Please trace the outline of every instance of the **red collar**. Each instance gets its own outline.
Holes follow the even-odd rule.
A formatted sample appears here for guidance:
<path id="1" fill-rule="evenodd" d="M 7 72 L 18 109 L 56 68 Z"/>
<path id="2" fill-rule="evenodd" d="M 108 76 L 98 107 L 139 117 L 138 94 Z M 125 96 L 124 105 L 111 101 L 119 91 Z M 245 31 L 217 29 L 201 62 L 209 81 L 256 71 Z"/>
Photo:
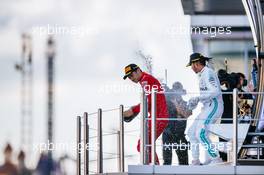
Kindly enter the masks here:
<path id="1" fill-rule="evenodd" d="M 139 80 L 141 82 L 143 78 L 146 74 L 145 72 L 142 72 L 142 75 Z"/>

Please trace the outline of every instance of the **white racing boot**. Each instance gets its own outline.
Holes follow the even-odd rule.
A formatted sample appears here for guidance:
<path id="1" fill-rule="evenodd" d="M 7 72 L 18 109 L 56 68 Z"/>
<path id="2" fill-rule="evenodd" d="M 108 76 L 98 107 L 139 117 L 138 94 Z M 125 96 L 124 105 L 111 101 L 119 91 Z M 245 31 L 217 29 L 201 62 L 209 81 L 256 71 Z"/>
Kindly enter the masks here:
<path id="1" fill-rule="evenodd" d="M 201 163 L 199 159 L 195 160 L 192 160 L 191 166 L 192 165 L 194 166 L 201 165 Z"/>
<path id="2" fill-rule="evenodd" d="M 217 165 L 223 163 L 223 160 L 221 158 L 217 157 L 218 158 L 214 158 L 204 163 L 204 165 Z"/>

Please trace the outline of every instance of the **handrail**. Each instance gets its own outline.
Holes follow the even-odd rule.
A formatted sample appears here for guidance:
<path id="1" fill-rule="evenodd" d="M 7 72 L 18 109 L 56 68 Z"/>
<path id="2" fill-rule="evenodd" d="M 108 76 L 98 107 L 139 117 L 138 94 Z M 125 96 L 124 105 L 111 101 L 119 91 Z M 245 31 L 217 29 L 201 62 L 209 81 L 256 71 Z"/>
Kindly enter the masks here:
<path id="1" fill-rule="evenodd" d="M 119 110 L 120 122 L 119 129 L 111 131 L 106 132 L 102 130 L 103 115 L 103 111 L 113 111 L 118 108 L 106 110 L 99 109 L 97 113 L 98 120 L 97 124 L 97 128 L 88 127 L 88 123 L 89 113 L 84 113 L 82 117 L 78 116 L 77 119 L 77 144 L 79 144 L 83 141 L 84 143 L 89 144 L 89 139 L 97 139 L 98 143 L 98 150 L 94 150 L 90 149 L 89 150 L 84 149 L 83 163 L 81 162 L 80 155 L 80 149 L 78 146 L 77 159 L 77 175 L 80 175 L 81 170 L 86 173 L 86 175 L 90 172 L 89 163 L 92 160 L 89 160 L 89 151 L 97 153 L 97 173 L 103 173 L 103 160 L 115 159 L 107 156 L 107 155 L 111 155 L 118 159 L 118 168 L 119 172 L 124 172 L 125 168 L 124 158 L 128 156 L 124 156 L 124 135 L 129 133 L 136 132 L 140 131 L 140 130 L 136 130 L 124 131 L 124 122 L 123 118 L 124 106 L 120 104 Z M 141 164 L 146 165 L 150 163 L 155 165 L 156 161 L 156 156 L 155 152 L 157 146 L 161 146 L 155 143 L 156 136 L 155 132 L 156 127 L 151 127 L 151 138 L 152 142 L 150 143 L 148 140 L 147 123 L 151 120 L 152 126 L 156 126 L 156 121 L 163 120 L 175 121 L 198 120 L 202 119 L 190 118 L 156 118 L 155 114 L 156 108 L 156 97 L 159 92 L 152 93 L 152 109 L 152 118 L 148 118 L 148 111 L 147 96 L 143 90 L 141 96 L 141 106 L 144 110 L 141 110 L 141 130 L 140 136 L 140 140 L 142 140 L 140 155 L 142 161 Z M 233 121 L 233 145 L 233 165 L 236 166 L 237 164 L 237 149 L 238 141 L 237 136 L 238 124 L 241 120 L 239 119 L 236 105 L 238 104 L 237 98 L 239 94 L 246 94 L 249 92 L 238 92 L 236 89 L 232 92 L 222 93 L 225 94 L 232 94 L 233 98 L 233 104 L 234 108 L 233 112 L 233 118 L 225 118 L 220 120 L 225 121 Z M 103 151 L 102 145 L 104 136 L 109 136 L 111 135 L 117 135 L 118 141 L 118 148 L 117 153 L 112 153 Z M 97 132 L 97 136 L 89 136 L 89 130 L 93 130 Z M 249 118 L 246 122 L 253 122 L 259 120 L 255 118 Z M 253 94 L 263 94 L 264 92 L 253 92 Z M 167 94 L 178 94 L 174 92 L 164 93 Z M 85 134 L 81 137 L 81 131 Z M 81 119 L 84 120 L 82 125 Z M 151 163 L 149 158 L 151 155 Z M 84 166 L 84 169 L 79 167 Z M 83 130 L 80 129 L 84 126 Z M 102 156 L 106 155 L 106 157 Z"/>
<path id="2" fill-rule="evenodd" d="M 75 174 L 80 175 L 81 175 L 81 167 L 80 169 L 81 165 L 81 154 L 80 149 L 81 151 L 80 147 L 81 143 L 81 117 L 79 116 L 77 116 L 77 133 L 76 131 L 77 135 L 77 154 L 76 152 L 77 156 L 77 167 L 76 165 L 77 170 L 76 168 L 77 173 Z"/>
<path id="3" fill-rule="evenodd" d="M 237 166 L 237 156 L 238 152 L 237 154 L 238 146 L 238 126 L 237 113 L 238 115 L 237 104 L 238 100 L 237 99 L 238 93 L 237 89 L 234 89 L 233 92 L 233 166 Z"/>
<path id="4" fill-rule="evenodd" d="M 102 143 L 103 145 L 102 134 L 102 109 L 98 109 L 98 115 L 97 136 L 98 136 L 97 139 L 98 146 L 97 161 L 98 159 L 97 166 L 97 172 L 98 174 L 103 173 L 103 147 Z"/>
<path id="5" fill-rule="evenodd" d="M 147 129 L 148 129 L 146 123 L 148 121 L 144 120 L 147 118 L 148 109 L 147 111 L 147 100 L 146 95 L 144 89 L 141 94 L 141 96 L 140 101 L 141 99 L 140 107 L 142 110 L 141 109 L 140 130 L 140 162 L 141 164 L 145 164 L 147 163 L 149 159 L 148 158 L 148 152 L 146 150 L 145 144 L 148 144 Z"/>
<path id="6" fill-rule="evenodd" d="M 120 127 L 119 125 L 120 130 L 117 132 L 119 132 L 118 139 L 119 137 L 118 141 L 118 145 L 119 161 L 119 172 L 123 172 L 125 171 L 124 162 L 124 113 L 123 115 L 124 111 L 124 106 L 122 105 L 120 105 L 119 113 L 120 121 Z"/>
<path id="7" fill-rule="evenodd" d="M 89 144 L 89 132 L 88 117 L 88 113 L 85 112 L 84 115 L 84 125 L 83 129 L 84 129 L 83 131 L 84 135 L 83 133 L 84 139 L 83 137 L 84 141 L 84 145 L 90 145 Z M 84 146 L 84 174 L 87 175 L 89 172 L 89 150 L 85 147 L 87 146 Z"/>
<path id="8" fill-rule="evenodd" d="M 151 98 L 152 102 L 151 105 L 152 103 L 151 109 L 152 111 L 151 112 L 152 116 L 151 121 L 151 161 L 152 165 L 155 165 L 156 163 L 156 120 L 157 116 L 156 118 L 157 112 L 157 93 L 154 88 L 152 91 Z"/>

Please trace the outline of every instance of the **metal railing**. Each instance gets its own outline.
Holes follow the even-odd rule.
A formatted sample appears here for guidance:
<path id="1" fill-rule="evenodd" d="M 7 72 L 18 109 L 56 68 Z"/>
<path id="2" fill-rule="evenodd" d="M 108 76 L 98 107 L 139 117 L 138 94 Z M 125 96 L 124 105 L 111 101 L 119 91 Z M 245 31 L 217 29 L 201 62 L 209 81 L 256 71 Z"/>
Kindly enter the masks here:
<path id="1" fill-rule="evenodd" d="M 118 171 L 120 172 L 124 172 L 124 163 L 125 158 L 124 153 L 124 118 L 123 116 L 124 106 L 120 104 L 120 108 L 114 109 L 103 111 L 102 109 L 98 109 L 97 113 L 93 113 L 89 114 L 86 111 L 81 118 L 81 116 L 77 116 L 77 175 L 83 175 L 81 174 L 87 175 L 91 173 L 95 173 L 98 174 L 103 173 L 103 162 L 104 158 L 103 154 L 116 155 L 116 154 L 113 153 L 103 152 L 103 136 L 112 135 L 118 134 L 118 151 L 117 156 L 118 160 Z M 119 110 L 120 120 L 120 124 L 119 129 L 116 133 L 110 132 L 106 134 L 103 134 L 102 126 L 103 122 L 103 112 L 116 111 L 117 109 Z M 97 164 L 97 168 L 96 172 L 90 170 L 89 163 L 94 161 L 89 159 L 89 152 L 96 152 L 97 154 L 96 162 Z M 90 128 L 88 124 L 88 117 L 97 114 L 97 128 Z M 89 139 L 97 139 L 97 149 L 92 151 L 89 147 Z M 89 129 L 92 130 L 96 131 L 96 136 L 89 136 Z"/>
<path id="2" fill-rule="evenodd" d="M 233 92 L 233 166 L 237 166 L 237 158 L 238 152 L 237 154 L 238 150 L 237 152 L 238 146 L 238 122 L 237 117 L 238 113 L 237 108 L 237 97 L 238 93 L 237 89 L 234 89 Z"/>
<path id="3" fill-rule="evenodd" d="M 120 105 L 120 107 L 112 110 L 106 110 L 98 109 L 97 113 L 88 114 L 86 111 L 81 118 L 79 115 L 77 118 L 77 143 L 78 147 L 77 152 L 77 175 L 93 173 L 97 173 L 98 174 L 103 173 L 103 160 L 109 158 L 104 158 L 103 154 L 115 155 L 118 160 L 118 172 L 125 172 L 125 158 L 124 135 L 126 134 L 124 128 L 124 118 L 123 114 L 125 106 Z M 156 127 L 152 127 L 151 130 L 151 137 L 148 137 L 148 126 L 147 124 L 150 119 L 151 121 L 151 125 L 156 126 L 156 122 L 159 120 L 176 120 L 174 121 L 188 120 L 185 118 L 158 118 L 156 113 L 157 109 L 157 96 L 160 92 L 153 91 L 151 94 L 151 106 L 151 118 L 148 117 L 148 105 L 147 94 L 143 91 L 141 94 L 141 99 L 140 126 L 140 164 L 145 165 L 151 164 L 156 166 L 156 147 L 158 146 L 155 141 L 156 139 Z M 246 94 L 249 92 L 239 92 L 235 88 L 233 92 L 223 92 L 223 94 L 228 94 L 233 96 L 233 118 L 227 119 L 221 119 L 224 120 L 233 120 L 233 128 L 232 151 L 232 165 L 235 166 L 238 164 L 238 125 L 239 121 L 238 116 L 238 95 L 242 94 Z M 113 133 L 109 132 L 103 134 L 102 126 L 103 120 L 103 112 L 108 112 L 111 111 L 119 111 L 119 124 L 117 132 Z M 103 136 L 111 135 L 116 134 L 118 137 L 117 154 L 106 152 L 103 151 Z M 97 128 L 93 128 L 88 126 L 88 118 L 96 114 L 97 114 Z M 97 150 L 93 150 L 87 149 L 87 145 L 89 145 L 89 139 L 97 139 Z M 96 161 L 97 165 L 97 169 L 96 172 L 92 171 L 89 166 L 89 163 Z M 94 152 L 98 154 L 96 160 L 90 160 L 89 157 L 89 152 Z M 89 130 L 93 130 L 96 131 L 96 136 L 89 136 Z M 263 94 L 263 92 L 250 92 L 254 95 Z M 250 122 L 255 121 L 255 119 L 251 119 Z M 262 147 L 258 147 L 258 153 L 260 152 L 259 149 Z M 151 143 L 149 139 L 147 138 L 151 138 Z M 83 153 L 82 156 L 81 149 Z M 148 157 L 151 156 L 151 159 Z"/>
<path id="4" fill-rule="evenodd" d="M 232 93 L 233 105 L 233 114 L 232 119 L 220 119 L 222 120 L 233 121 L 233 129 L 232 150 L 232 164 L 233 166 L 237 166 L 238 162 L 238 151 L 239 153 L 238 146 L 238 123 L 240 122 L 238 118 L 238 95 L 250 94 L 253 95 L 263 95 L 264 93 L 262 92 L 240 92 L 239 93 L 237 89 L 234 89 L 233 92 L 224 92 L 221 94 L 226 95 L 231 95 Z M 141 164 L 144 165 L 151 163 L 153 165 L 155 165 L 156 157 L 156 141 L 155 143 L 156 137 L 156 127 L 152 127 L 151 130 L 151 137 L 150 137 L 152 141 L 150 145 L 145 143 L 144 140 L 149 137 L 146 136 L 146 131 L 145 129 L 141 130 L 145 132 L 141 134 L 141 138 L 140 139 L 144 142 L 141 142 L 141 150 L 145 150 L 140 152 L 140 157 L 144 157 L 145 159 L 143 160 L 148 160 L 149 153 L 146 147 L 151 146 L 151 162 L 143 161 L 141 161 Z M 156 121 L 159 120 L 172 120 L 174 119 L 167 119 L 157 118 L 156 111 L 157 108 L 156 99 L 158 92 L 152 91 L 151 96 L 152 101 L 151 104 L 151 113 L 152 113 L 151 117 L 152 126 L 156 126 Z M 145 120 L 149 120 L 146 115 L 146 113 L 142 112 L 141 123 L 141 128 L 145 128 Z M 257 148 L 257 156 L 259 160 L 260 154 L 260 148 L 263 148 L 263 145 L 255 145 L 254 148 Z M 251 119 L 248 121 L 252 124 L 260 121 L 259 117 L 255 118 L 257 119 Z M 147 103 L 147 99 L 146 98 L 142 98 L 141 104 Z M 246 148 L 246 145 L 241 147 Z M 181 120 L 181 119 L 176 119 L 173 120 Z M 248 147 L 252 149 L 252 146 Z M 182 120 L 186 120 L 187 119 L 182 119 Z M 144 91 L 143 94 L 141 95 L 144 95 Z M 259 144 L 259 139 L 258 142 Z"/>

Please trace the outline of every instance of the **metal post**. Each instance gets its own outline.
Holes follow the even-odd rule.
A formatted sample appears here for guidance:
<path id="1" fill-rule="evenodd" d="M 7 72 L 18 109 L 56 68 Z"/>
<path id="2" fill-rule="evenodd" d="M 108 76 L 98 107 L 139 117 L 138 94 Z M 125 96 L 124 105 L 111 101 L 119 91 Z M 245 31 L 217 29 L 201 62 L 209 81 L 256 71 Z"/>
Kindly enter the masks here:
<path id="1" fill-rule="evenodd" d="M 152 93 L 151 96 L 152 94 L 151 101 L 152 99 L 151 114 L 152 115 L 151 122 L 151 161 L 154 166 L 156 163 L 156 101 L 157 93 L 155 89 L 152 89 Z"/>
<path id="2" fill-rule="evenodd" d="M 258 24 L 257 25 L 259 33 L 258 32 L 259 36 L 258 41 L 259 41 L 259 45 L 258 52 L 257 50 L 259 68 L 258 69 L 258 86 L 257 91 L 259 92 L 263 92 L 264 90 L 264 83 L 263 79 L 264 71 L 263 64 L 264 66 L 264 38 L 263 34 L 264 30 L 263 14 L 261 6 L 262 6 L 260 0 L 255 0 L 256 8 L 256 16 Z M 256 119 L 259 119 L 262 114 L 261 111 L 263 103 L 263 94 L 261 93 L 257 95 L 256 103 L 255 116 Z M 258 124 L 257 120 L 255 120 L 253 124 L 255 126 L 259 125 Z"/>
<path id="3" fill-rule="evenodd" d="M 257 160 L 261 159 L 260 158 L 260 149 L 259 145 L 260 143 L 260 139 L 258 135 L 257 137 L 257 145 L 258 143 L 257 152 Z"/>
<path id="4" fill-rule="evenodd" d="M 89 136 L 90 138 L 89 130 L 90 126 L 89 128 L 88 119 L 87 121 L 87 135 L 86 133 L 87 137 L 87 145 L 86 150 L 87 150 L 86 154 L 87 160 L 87 174 L 89 175 L 89 169 L 90 171 L 89 165 L 90 161 L 89 156 L 89 151 L 90 147 Z"/>
<path id="5" fill-rule="evenodd" d="M 149 124 L 148 126 L 149 121 L 147 120 L 148 118 L 148 104 L 147 95 L 145 95 L 144 98 L 144 105 L 143 109 L 144 115 L 144 146 L 145 144 L 144 149 L 144 158 L 145 164 L 149 164 L 150 162 L 150 151 L 149 146 L 145 146 L 150 144 L 150 139 L 148 138 L 152 137 L 148 134 L 151 134 L 147 131 L 149 131 Z"/>
<path id="6" fill-rule="evenodd" d="M 76 169 L 77 173 L 75 174 L 80 175 L 81 175 L 81 150 L 80 145 L 81 147 L 81 117 L 79 116 L 77 116 L 77 164 Z"/>
<path id="7" fill-rule="evenodd" d="M 118 158 L 117 163 L 118 167 L 118 171 L 121 172 L 121 159 L 120 161 L 121 157 L 121 153 L 120 142 L 120 132 L 118 129 L 117 134 L 117 152 Z"/>
<path id="8" fill-rule="evenodd" d="M 33 76 L 32 51 L 32 40 L 30 35 L 28 35 L 28 53 L 28 74 L 28 135 L 27 133 L 28 137 L 28 157 L 31 157 L 32 151 L 32 146 L 33 130 L 34 126 L 33 125 L 33 108 L 34 110 L 33 103 Z"/>
<path id="9" fill-rule="evenodd" d="M 98 109 L 98 119 L 97 134 L 97 142 L 98 146 L 97 159 L 97 173 L 103 173 L 103 152 L 102 137 L 102 109 Z"/>
<path id="10" fill-rule="evenodd" d="M 246 79 L 250 78 L 248 77 L 249 73 L 248 72 L 248 66 L 249 68 L 248 63 L 249 58 L 248 49 L 245 43 L 244 46 L 245 44 L 244 49 L 244 70 L 246 77 Z"/>
<path id="11" fill-rule="evenodd" d="M 84 129 L 83 127 L 84 131 L 83 129 L 84 134 L 83 135 L 84 143 L 83 147 L 84 151 L 84 175 L 88 175 L 89 173 L 89 135 L 88 120 L 88 114 L 86 111 L 83 116 L 84 118 Z"/>
<path id="12" fill-rule="evenodd" d="M 146 163 L 146 156 L 147 158 L 146 153 L 145 145 L 146 137 L 146 127 L 145 123 L 147 110 L 146 105 L 147 101 L 144 89 L 143 88 L 141 95 L 141 97 L 140 102 L 141 100 L 140 107 L 141 114 L 140 125 L 140 164 L 145 165 Z"/>
<path id="13" fill-rule="evenodd" d="M 118 138 L 119 144 L 118 142 L 119 146 L 119 151 L 118 149 L 119 155 L 119 172 L 124 172 L 124 116 L 123 118 L 124 106 L 122 105 L 120 105 L 120 131 L 118 137 L 119 135 L 119 140 Z"/>
<path id="14" fill-rule="evenodd" d="M 54 128 L 54 108 L 55 86 L 54 78 L 55 68 L 55 63 L 54 65 L 55 57 L 55 43 L 54 39 L 50 36 L 48 39 L 47 44 L 47 52 L 46 50 L 47 58 L 47 81 L 48 85 L 47 90 L 48 99 L 47 103 L 48 111 L 47 109 L 48 124 L 47 122 L 48 139 L 50 143 L 53 143 L 53 139 L 54 133 L 53 134 Z M 49 151 L 48 154 L 50 159 L 52 160 L 52 151 Z"/>
<path id="15" fill-rule="evenodd" d="M 238 112 L 237 105 L 237 99 L 238 91 L 239 90 L 235 89 L 233 91 L 233 166 L 237 166 L 237 160 L 238 148 L 237 149 L 238 142 L 237 144 L 238 140 L 237 138 L 238 128 L 238 123 L 237 116 Z"/>
<path id="16" fill-rule="evenodd" d="M 22 44 L 22 54 L 21 71 L 22 76 L 21 79 L 21 118 L 22 116 L 21 121 L 21 141 L 22 149 L 25 145 L 25 130 L 26 108 L 26 100 L 25 93 L 26 95 L 25 78 L 26 73 L 25 70 L 25 66 L 26 48 L 26 36 L 24 33 L 22 36 L 23 43 Z"/>

